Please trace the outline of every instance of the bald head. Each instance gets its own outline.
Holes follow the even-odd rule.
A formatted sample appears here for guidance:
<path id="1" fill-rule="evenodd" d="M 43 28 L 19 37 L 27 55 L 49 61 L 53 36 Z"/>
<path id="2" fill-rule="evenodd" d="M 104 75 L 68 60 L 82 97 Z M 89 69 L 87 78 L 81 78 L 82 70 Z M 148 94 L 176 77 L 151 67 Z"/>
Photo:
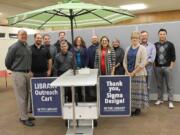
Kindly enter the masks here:
<path id="1" fill-rule="evenodd" d="M 93 35 L 91 39 L 93 45 L 94 44 L 98 44 L 98 37 L 95 35 Z"/>
<path id="2" fill-rule="evenodd" d="M 24 43 L 28 42 L 27 41 L 27 32 L 25 30 L 21 29 L 18 31 L 18 40 Z"/>

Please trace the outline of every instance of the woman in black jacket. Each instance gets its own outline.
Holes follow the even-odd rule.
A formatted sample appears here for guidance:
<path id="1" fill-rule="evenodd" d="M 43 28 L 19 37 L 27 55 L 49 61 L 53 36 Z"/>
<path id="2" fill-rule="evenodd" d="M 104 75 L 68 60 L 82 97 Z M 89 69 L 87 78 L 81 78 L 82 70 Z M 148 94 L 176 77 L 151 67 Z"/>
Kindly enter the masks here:
<path id="1" fill-rule="evenodd" d="M 115 75 L 124 75 L 125 73 L 125 71 L 123 65 L 124 51 L 120 46 L 120 41 L 118 39 L 114 39 L 116 40 L 113 40 L 112 44 L 115 51 L 116 57 L 115 73 Z"/>

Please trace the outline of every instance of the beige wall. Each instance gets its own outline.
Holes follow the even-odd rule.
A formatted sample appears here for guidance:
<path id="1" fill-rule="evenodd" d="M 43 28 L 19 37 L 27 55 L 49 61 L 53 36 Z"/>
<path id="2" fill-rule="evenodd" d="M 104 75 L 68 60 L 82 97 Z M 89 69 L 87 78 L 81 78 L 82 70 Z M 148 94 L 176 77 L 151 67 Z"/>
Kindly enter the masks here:
<path id="1" fill-rule="evenodd" d="M 132 24 L 136 24 L 149 23 L 160 22 L 175 21 L 179 21 L 180 19 L 180 10 L 175 10 L 177 11 L 166 11 L 160 12 L 146 13 L 136 14 L 136 18 L 129 20 L 124 21 L 119 23 L 118 25 L 121 24 L 119 25 L 123 24 L 121 25 Z"/>

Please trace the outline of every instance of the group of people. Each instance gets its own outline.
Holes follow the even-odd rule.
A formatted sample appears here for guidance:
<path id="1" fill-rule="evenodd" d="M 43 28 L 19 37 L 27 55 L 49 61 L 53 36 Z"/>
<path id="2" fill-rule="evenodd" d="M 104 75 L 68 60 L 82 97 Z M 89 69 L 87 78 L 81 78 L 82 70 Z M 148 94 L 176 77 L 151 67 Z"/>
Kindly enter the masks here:
<path id="1" fill-rule="evenodd" d="M 163 103 L 163 97 L 164 91 L 163 87 L 164 83 L 166 87 L 167 88 L 168 98 L 168 106 L 170 109 L 174 108 L 173 99 L 172 73 L 172 70 L 174 66 L 176 58 L 176 56 L 174 44 L 167 40 L 167 30 L 165 29 L 161 29 L 158 31 L 159 41 L 153 44 L 148 41 L 148 36 L 149 36 L 147 31 L 136 32 L 132 32 L 131 37 L 131 45 L 126 49 L 123 62 L 123 66 L 125 70 L 125 74 L 131 76 L 131 115 L 139 115 L 141 111 L 141 109 L 146 108 L 150 105 L 148 104 L 149 98 L 149 94 L 151 86 L 153 69 L 154 69 L 157 83 L 157 89 L 158 97 L 156 103 L 155 101 L 155 105 L 159 105 Z"/>
<path id="2" fill-rule="evenodd" d="M 111 42 L 107 36 L 102 36 L 99 41 L 97 36 L 93 35 L 91 39 L 92 43 L 88 48 L 85 43 L 85 42 L 81 36 L 77 36 L 72 44 L 65 39 L 65 32 L 59 32 L 59 40 L 53 45 L 50 44 L 50 35 L 46 34 L 42 35 L 39 33 L 34 34 L 34 44 L 30 46 L 27 45 L 27 32 L 22 29 L 18 31 L 18 41 L 9 48 L 5 61 L 6 68 L 12 71 L 13 86 L 19 108 L 20 118 L 20 122 L 27 126 L 34 126 L 33 117 L 29 117 L 27 108 L 28 102 L 30 77 L 44 77 L 59 76 L 68 70 L 74 68 L 79 69 L 87 67 L 92 69 L 99 68 L 99 75 L 127 75 L 131 76 L 131 115 L 139 115 L 142 109 L 148 107 L 149 95 L 153 69 L 155 69 L 155 74 L 157 79 L 158 91 L 158 98 L 155 104 L 160 105 L 163 101 L 163 82 L 164 80 L 167 87 L 169 106 L 169 108 L 174 108 L 173 101 L 172 75 L 172 71 L 176 58 L 174 44 L 167 40 L 167 29 L 160 29 L 158 33 L 159 37 L 159 41 L 153 44 L 148 41 L 148 31 L 132 32 L 130 39 L 131 43 L 124 52 L 120 45 L 120 41 L 116 39 Z M 96 99 L 96 93 L 95 88 L 89 88 L 87 96 Z M 82 88 L 77 86 L 75 95 L 78 95 L 78 101 L 82 101 Z M 68 88 L 65 91 L 65 99 L 67 102 L 71 102 L 71 92 Z"/>

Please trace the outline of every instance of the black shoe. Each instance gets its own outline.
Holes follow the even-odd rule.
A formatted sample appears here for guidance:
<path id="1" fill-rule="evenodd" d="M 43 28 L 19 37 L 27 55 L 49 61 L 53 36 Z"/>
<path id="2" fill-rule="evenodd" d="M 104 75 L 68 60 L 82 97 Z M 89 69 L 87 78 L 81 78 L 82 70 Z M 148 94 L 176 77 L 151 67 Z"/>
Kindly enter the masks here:
<path id="1" fill-rule="evenodd" d="M 36 119 L 34 117 L 30 117 L 29 116 L 28 121 L 34 121 Z M 22 120 L 20 118 L 19 120 L 22 122 Z"/>
<path id="2" fill-rule="evenodd" d="M 29 117 L 28 120 L 30 121 L 34 121 L 36 119 L 33 117 Z"/>
<path id="3" fill-rule="evenodd" d="M 131 116 L 135 116 L 135 111 L 132 111 L 131 114 Z"/>
<path id="4" fill-rule="evenodd" d="M 138 107 L 135 111 L 135 115 L 137 116 L 140 115 L 141 111 Z"/>
<path id="5" fill-rule="evenodd" d="M 28 113 L 32 114 L 32 110 L 31 108 L 28 112 Z"/>
<path id="6" fill-rule="evenodd" d="M 21 120 L 20 118 L 20 122 L 27 126 L 30 126 L 31 127 L 35 125 L 32 121 L 26 120 Z"/>

